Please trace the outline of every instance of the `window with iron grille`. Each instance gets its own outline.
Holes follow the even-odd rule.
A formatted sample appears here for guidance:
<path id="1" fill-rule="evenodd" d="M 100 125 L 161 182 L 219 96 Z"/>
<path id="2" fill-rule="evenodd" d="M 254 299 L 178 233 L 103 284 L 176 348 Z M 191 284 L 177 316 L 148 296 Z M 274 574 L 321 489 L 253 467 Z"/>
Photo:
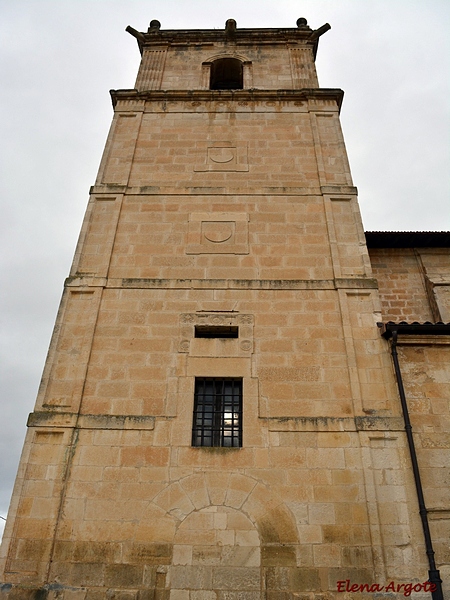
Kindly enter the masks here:
<path id="1" fill-rule="evenodd" d="M 207 447 L 242 447 L 242 378 L 195 378 L 195 390 L 193 424 L 192 445 Z"/>

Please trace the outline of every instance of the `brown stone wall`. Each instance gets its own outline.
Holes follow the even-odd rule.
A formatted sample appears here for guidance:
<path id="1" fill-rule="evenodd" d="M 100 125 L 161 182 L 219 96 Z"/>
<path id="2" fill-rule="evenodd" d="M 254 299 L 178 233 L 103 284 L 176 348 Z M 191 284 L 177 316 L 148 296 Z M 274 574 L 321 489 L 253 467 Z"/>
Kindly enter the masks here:
<path id="1" fill-rule="evenodd" d="M 382 320 L 398 322 L 403 321 L 411 322 L 416 321 L 422 322 L 427 321 L 434 321 L 422 271 L 420 261 L 414 249 L 403 248 L 375 249 L 371 248 L 369 252 L 374 277 L 378 280 L 379 290 L 382 307 Z"/>
<path id="2" fill-rule="evenodd" d="M 449 322 L 450 314 L 450 251 L 446 248 L 370 248 L 369 252 L 374 277 L 378 279 L 383 321 L 402 321 L 413 322 L 438 321 Z"/>
<path id="3" fill-rule="evenodd" d="M 192 376 L 206 376 L 216 363 L 219 370 L 227 368 L 227 361 L 232 361 L 230 368 L 259 379 L 260 393 L 264 399 L 264 415 L 277 416 L 345 416 L 351 412 L 351 395 L 337 294 L 332 291 L 237 291 L 232 292 L 176 290 L 105 290 L 98 320 L 84 392 L 82 413 L 93 414 L 167 415 L 172 401 L 166 385 L 172 378 L 178 381 L 178 394 L 185 387 L 190 407 L 193 391 Z M 222 356 L 215 350 L 215 340 L 204 340 L 200 348 L 197 339 L 186 352 L 180 343 L 189 335 L 182 331 L 187 327 L 180 322 L 180 316 L 211 310 L 217 311 L 233 304 L 239 324 L 241 313 L 254 321 L 254 332 L 249 352 L 240 351 L 240 340 L 229 340 Z M 188 421 L 179 441 L 190 445 L 190 425 Z M 213 299 L 213 295 L 233 297 L 233 301 Z M 304 309 L 311 305 L 317 309 L 314 315 Z M 184 386 L 182 377 L 191 378 L 190 385 Z"/>
<path id="4" fill-rule="evenodd" d="M 103 183 L 118 184 L 128 183 L 133 186 L 212 187 L 226 186 L 230 191 L 236 188 L 257 190 L 263 186 L 302 187 L 315 186 L 319 183 L 352 185 L 346 157 L 342 153 L 342 135 L 340 131 L 336 104 L 333 100 L 309 103 L 305 100 L 284 100 L 276 97 L 260 100 L 249 95 L 239 100 L 231 100 L 228 95 L 222 99 L 219 92 L 209 100 L 195 99 L 191 100 L 170 98 L 166 101 L 146 102 L 144 114 L 133 112 L 142 110 L 141 104 L 118 103 L 115 123 L 111 133 L 113 141 L 102 176 Z M 133 162 L 131 170 L 130 155 L 133 155 Z"/>
<path id="5" fill-rule="evenodd" d="M 205 194 L 200 196 L 184 195 L 169 196 L 153 195 L 127 196 L 124 200 L 108 276 L 115 278 L 139 278 L 276 279 L 331 279 L 333 275 L 330 247 L 324 215 L 326 211 L 321 196 L 234 196 Z M 306 229 L 305 222 L 311 223 Z"/>

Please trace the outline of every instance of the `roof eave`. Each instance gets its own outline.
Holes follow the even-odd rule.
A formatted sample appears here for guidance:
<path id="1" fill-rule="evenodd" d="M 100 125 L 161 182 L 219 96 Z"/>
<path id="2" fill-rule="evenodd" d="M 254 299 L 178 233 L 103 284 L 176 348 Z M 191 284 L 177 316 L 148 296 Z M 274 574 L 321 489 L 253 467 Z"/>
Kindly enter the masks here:
<path id="1" fill-rule="evenodd" d="M 450 335 L 450 323 L 437 322 L 437 323 L 426 322 L 422 323 L 415 322 L 411 323 L 403 322 L 398 323 L 392 322 L 385 323 L 378 323 L 378 326 L 381 330 L 381 335 L 386 339 L 390 339 L 395 332 L 399 335 L 411 335 L 418 336 L 422 335 L 433 336 Z"/>

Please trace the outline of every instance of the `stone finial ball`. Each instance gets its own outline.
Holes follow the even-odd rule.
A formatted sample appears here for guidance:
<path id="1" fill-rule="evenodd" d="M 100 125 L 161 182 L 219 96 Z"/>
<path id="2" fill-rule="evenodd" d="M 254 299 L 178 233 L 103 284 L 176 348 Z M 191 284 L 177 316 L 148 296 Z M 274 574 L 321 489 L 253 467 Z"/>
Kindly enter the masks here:
<path id="1" fill-rule="evenodd" d="M 157 20 L 155 19 L 150 22 L 150 28 L 159 29 L 160 29 L 161 25 L 161 23 Z"/>
<path id="2" fill-rule="evenodd" d="M 302 27 L 307 26 L 307 20 L 304 18 L 300 18 L 296 21 L 297 27 Z"/>

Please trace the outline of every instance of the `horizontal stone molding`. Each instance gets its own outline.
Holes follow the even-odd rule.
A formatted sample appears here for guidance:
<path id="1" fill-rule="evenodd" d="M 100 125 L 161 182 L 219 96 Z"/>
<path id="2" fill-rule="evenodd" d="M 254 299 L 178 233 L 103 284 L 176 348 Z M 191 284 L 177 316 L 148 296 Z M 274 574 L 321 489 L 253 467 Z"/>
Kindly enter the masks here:
<path id="1" fill-rule="evenodd" d="M 404 431 L 404 425 L 401 417 L 372 416 L 338 417 L 259 417 L 267 422 L 268 430 L 282 432 L 323 431 L 337 432 L 356 431 Z M 173 417 L 159 416 L 100 415 L 80 415 L 73 413 L 50 411 L 37 411 L 29 414 L 27 427 L 77 428 L 86 429 L 150 430 L 154 429 L 156 420 L 162 420 L 173 419 Z"/>
<path id="2" fill-rule="evenodd" d="M 227 102 L 227 107 L 237 111 L 245 111 L 254 109 L 255 102 L 275 102 L 273 106 L 266 104 L 260 107 L 266 112 L 277 109 L 276 102 L 285 104 L 290 103 L 289 109 L 305 112 L 309 110 L 314 111 L 329 110 L 333 104 L 339 111 L 342 104 L 344 93 L 341 89 L 329 88 L 305 88 L 301 89 L 286 89 L 262 90 L 258 89 L 238 90 L 153 90 L 139 91 L 135 89 L 110 90 L 113 107 L 119 111 L 146 110 L 148 103 L 161 103 L 157 110 L 164 112 L 171 111 L 170 103 L 177 103 L 174 107 L 178 112 L 182 108 L 178 103 L 185 102 L 190 104 L 184 108 L 195 112 L 199 110 L 211 109 L 211 103 Z M 206 103 L 206 106 L 202 106 L 202 102 Z"/>
<path id="3" fill-rule="evenodd" d="M 29 415 L 27 425 L 29 427 L 55 427 L 59 428 L 74 427 L 82 429 L 114 429 L 153 430 L 156 418 L 152 416 L 107 415 L 79 415 L 76 413 L 61 413 L 53 411 L 43 411 L 39 412 L 34 412 Z"/>
<path id="4" fill-rule="evenodd" d="M 431 335 L 421 335 L 419 336 L 401 336 L 398 338 L 397 345 L 400 346 L 434 346 L 438 345 L 443 346 L 450 345 L 450 336 L 442 335 L 443 336 Z"/>
<path id="5" fill-rule="evenodd" d="M 286 290 L 317 289 L 323 290 L 326 289 L 330 290 L 344 288 L 362 288 L 377 289 L 377 282 L 373 279 L 350 279 L 328 280 L 253 280 L 219 279 L 147 279 L 130 278 L 119 280 L 108 280 L 107 287 L 167 289 L 247 289 L 257 290 L 259 289 Z M 121 281 L 121 285 L 115 285 L 115 281 Z"/>
<path id="6" fill-rule="evenodd" d="M 86 274 L 80 274 L 66 278 L 65 283 L 65 287 L 74 287 L 78 288 L 89 287 L 106 287 L 108 282 L 107 278 L 100 277 L 96 277 L 92 275 Z"/>
<path id="7" fill-rule="evenodd" d="M 369 289 L 378 289 L 377 280 L 370 278 L 348 278 L 320 280 L 258 280 L 236 279 L 168 279 L 126 278 L 121 279 L 109 278 L 97 278 L 81 274 L 77 276 L 73 276 L 66 279 L 65 286 L 76 288 L 103 287 L 111 289 L 123 288 L 130 289 L 253 289 L 291 290 L 314 289 L 326 290 L 347 289 L 352 290 Z"/>
<path id="8" fill-rule="evenodd" d="M 268 427 L 269 431 L 289 432 L 326 431 L 342 432 L 351 431 L 404 431 L 404 424 L 401 417 L 369 416 L 358 416 L 354 417 L 346 417 L 342 418 L 336 417 L 273 417 L 267 418 Z"/>
<path id="9" fill-rule="evenodd" d="M 252 187 L 251 189 L 235 188 L 231 186 L 225 187 L 212 186 L 204 187 L 188 187 L 152 186 L 118 186 L 114 184 L 101 183 L 90 187 L 90 194 L 111 194 L 119 191 L 127 195 L 143 196 L 148 195 L 175 196 L 180 197 L 185 196 L 189 198 L 194 195 L 200 196 L 205 195 L 210 196 L 214 195 L 227 196 L 284 196 L 314 196 L 326 194 L 331 196 L 336 195 L 341 199 L 342 195 L 358 195 L 357 187 L 345 185 L 329 185 L 317 187 L 294 187 L 290 186 L 282 187 Z"/>
<path id="10" fill-rule="evenodd" d="M 450 507 L 448 508 L 427 508 L 427 512 L 430 520 L 450 520 Z"/>

